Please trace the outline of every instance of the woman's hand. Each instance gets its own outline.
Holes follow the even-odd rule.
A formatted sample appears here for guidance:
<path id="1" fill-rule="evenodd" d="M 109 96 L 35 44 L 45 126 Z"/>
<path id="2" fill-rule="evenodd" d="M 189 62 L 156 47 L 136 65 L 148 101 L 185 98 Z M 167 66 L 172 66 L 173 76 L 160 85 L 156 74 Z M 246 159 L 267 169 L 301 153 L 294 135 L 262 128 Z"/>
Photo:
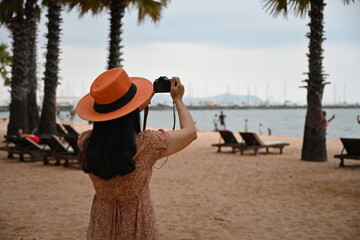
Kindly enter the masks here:
<path id="1" fill-rule="evenodd" d="M 173 100 L 182 100 L 185 90 L 183 85 L 178 77 L 172 77 L 171 81 L 171 85 L 170 94 Z"/>

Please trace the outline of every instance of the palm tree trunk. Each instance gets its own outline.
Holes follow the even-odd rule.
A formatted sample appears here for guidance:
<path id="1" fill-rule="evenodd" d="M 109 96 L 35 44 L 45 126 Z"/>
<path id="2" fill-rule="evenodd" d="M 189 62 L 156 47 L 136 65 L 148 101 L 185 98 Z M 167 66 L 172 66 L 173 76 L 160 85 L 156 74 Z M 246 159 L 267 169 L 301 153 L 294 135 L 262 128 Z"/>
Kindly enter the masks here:
<path id="1" fill-rule="evenodd" d="M 305 123 L 303 143 L 301 159 L 309 161 L 327 161 L 326 143 L 325 132 L 323 127 L 322 106 L 322 97 L 325 83 L 322 62 L 323 57 L 322 54 L 323 50 L 322 47 L 322 43 L 324 39 L 323 34 L 323 28 L 324 24 L 323 17 L 323 12 L 325 5 L 324 0 L 311 0 L 310 3 L 311 4 L 309 14 L 311 20 L 309 25 L 310 29 L 310 33 L 306 36 L 310 39 L 308 59 L 309 63 L 309 70 L 307 82 L 307 110 Z"/>
<path id="2" fill-rule="evenodd" d="M 27 100 L 28 102 L 27 108 L 28 116 L 28 123 L 30 132 L 31 132 L 38 128 L 39 120 L 39 111 L 36 99 L 37 99 L 36 95 L 37 87 L 37 79 L 36 74 L 37 70 L 36 61 L 36 54 L 37 54 L 36 50 L 37 28 L 37 22 L 40 16 L 40 11 L 37 5 L 36 0 L 26 0 L 25 14 L 26 18 L 27 42 L 28 55 L 27 62 L 28 72 L 27 70 L 28 88 Z"/>
<path id="3" fill-rule="evenodd" d="M 58 76 L 59 54 L 60 35 L 61 29 L 60 30 L 61 18 L 61 5 L 59 1 L 55 0 L 47 0 L 48 12 L 47 16 L 48 20 L 48 29 L 47 40 L 48 38 L 47 47 L 44 82 L 45 83 L 44 90 L 44 95 L 43 104 L 39 126 L 39 134 L 56 134 L 56 90 L 58 83 Z"/>
<path id="4" fill-rule="evenodd" d="M 10 119 L 8 126 L 7 133 L 9 135 L 13 135 L 17 134 L 17 130 L 21 128 L 24 132 L 28 132 L 27 109 L 27 92 L 26 65 L 26 45 L 23 44 L 26 38 L 25 31 L 23 15 L 19 13 L 12 21 L 10 28 L 12 33 L 13 41 L 13 56 L 11 84 L 11 88 Z"/>
<path id="5" fill-rule="evenodd" d="M 122 37 L 121 39 L 122 29 L 122 21 L 124 14 L 126 5 L 125 4 L 123 0 L 113 0 L 112 2 L 111 0 L 110 11 L 110 43 L 109 50 L 108 65 L 108 69 L 111 69 L 117 67 L 122 67 L 122 61 L 121 57 L 122 53 L 121 50 L 124 46 L 121 46 Z"/>

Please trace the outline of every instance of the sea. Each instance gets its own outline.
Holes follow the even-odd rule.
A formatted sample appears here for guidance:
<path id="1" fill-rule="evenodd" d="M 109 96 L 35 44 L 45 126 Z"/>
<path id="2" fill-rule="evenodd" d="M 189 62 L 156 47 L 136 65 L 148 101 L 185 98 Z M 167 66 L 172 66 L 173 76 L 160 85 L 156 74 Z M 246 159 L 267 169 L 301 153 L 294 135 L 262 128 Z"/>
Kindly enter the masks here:
<path id="1" fill-rule="evenodd" d="M 236 133 L 244 130 L 245 126 L 245 119 L 249 120 L 247 126 L 249 132 L 259 133 L 259 126 L 262 125 L 262 134 L 267 135 L 303 138 L 306 112 L 305 108 L 269 109 L 262 109 L 252 108 L 250 109 L 226 109 L 222 110 L 226 116 L 225 121 L 227 129 Z M 343 137 L 350 138 L 360 138 L 360 125 L 357 121 L 357 116 L 360 115 L 360 108 L 323 108 L 327 113 L 327 119 L 334 115 L 336 117 L 328 124 L 326 139 L 338 139 Z M 147 120 L 147 127 L 152 128 L 157 128 L 172 129 L 174 124 L 173 110 L 153 110 L 150 108 Z M 219 115 L 221 110 L 189 110 L 199 131 L 214 131 L 214 126 L 213 121 L 215 114 Z M 59 121 L 69 122 L 69 112 L 60 112 Z M 9 112 L 0 112 L 0 118 L 9 117 Z M 175 128 L 179 129 L 179 120 L 176 113 Z M 73 121 L 87 122 L 76 116 Z"/>

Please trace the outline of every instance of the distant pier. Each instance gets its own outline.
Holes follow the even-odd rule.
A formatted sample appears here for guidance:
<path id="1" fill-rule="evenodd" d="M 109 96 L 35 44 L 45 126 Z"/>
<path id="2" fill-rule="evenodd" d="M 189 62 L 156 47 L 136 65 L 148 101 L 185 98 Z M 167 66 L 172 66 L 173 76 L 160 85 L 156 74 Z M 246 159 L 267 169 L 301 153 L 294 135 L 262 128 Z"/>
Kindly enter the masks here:
<path id="1" fill-rule="evenodd" d="M 241 110 L 248 109 L 303 109 L 307 107 L 306 105 L 196 105 L 186 104 L 187 108 L 190 110 L 211 110 L 234 109 L 243 109 Z M 360 104 L 351 104 L 347 105 L 324 105 L 321 107 L 326 108 L 360 108 Z M 168 105 L 162 104 L 157 105 L 153 104 L 155 105 L 150 105 L 150 109 L 155 110 L 168 110 L 172 109 L 172 105 Z M 68 105 L 62 105 L 62 104 L 57 106 L 60 111 L 70 111 L 74 109 L 74 106 L 70 104 Z M 2 105 L 4 106 L 0 106 L 0 112 L 8 112 L 9 110 L 9 106 L 7 105 Z"/>
<path id="2" fill-rule="evenodd" d="M 223 110 L 238 109 L 242 110 L 249 109 L 306 109 L 308 105 L 186 105 L 189 110 Z M 354 104 L 352 105 L 323 105 L 322 108 L 360 108 L 360 104 Z M 155 110 L 167 110 L 172 109 L 172 105 L 150 105 L 150 109 Z"/>
<path id="3" fill-rule="evenodd" d="M 3 106 L 0 106 L 0 112 L 4 112 L 9 111 L 9 106 L 7 105 Z"/>

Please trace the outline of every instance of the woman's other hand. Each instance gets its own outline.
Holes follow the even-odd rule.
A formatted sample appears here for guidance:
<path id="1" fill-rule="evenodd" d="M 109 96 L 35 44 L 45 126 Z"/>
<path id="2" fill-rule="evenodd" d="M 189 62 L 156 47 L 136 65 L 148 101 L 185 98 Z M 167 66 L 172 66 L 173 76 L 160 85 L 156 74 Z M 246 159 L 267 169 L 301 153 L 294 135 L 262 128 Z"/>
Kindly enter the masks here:
<path id="1" fill-rule="evenodd" d="M 170 94 L 173 100 L 182 100 L 185 90 L 183 85 L 182 84 L 180 80 L 180 78 L 176 77 L 172 77 L 171 81 L 171 85 Z"/>

